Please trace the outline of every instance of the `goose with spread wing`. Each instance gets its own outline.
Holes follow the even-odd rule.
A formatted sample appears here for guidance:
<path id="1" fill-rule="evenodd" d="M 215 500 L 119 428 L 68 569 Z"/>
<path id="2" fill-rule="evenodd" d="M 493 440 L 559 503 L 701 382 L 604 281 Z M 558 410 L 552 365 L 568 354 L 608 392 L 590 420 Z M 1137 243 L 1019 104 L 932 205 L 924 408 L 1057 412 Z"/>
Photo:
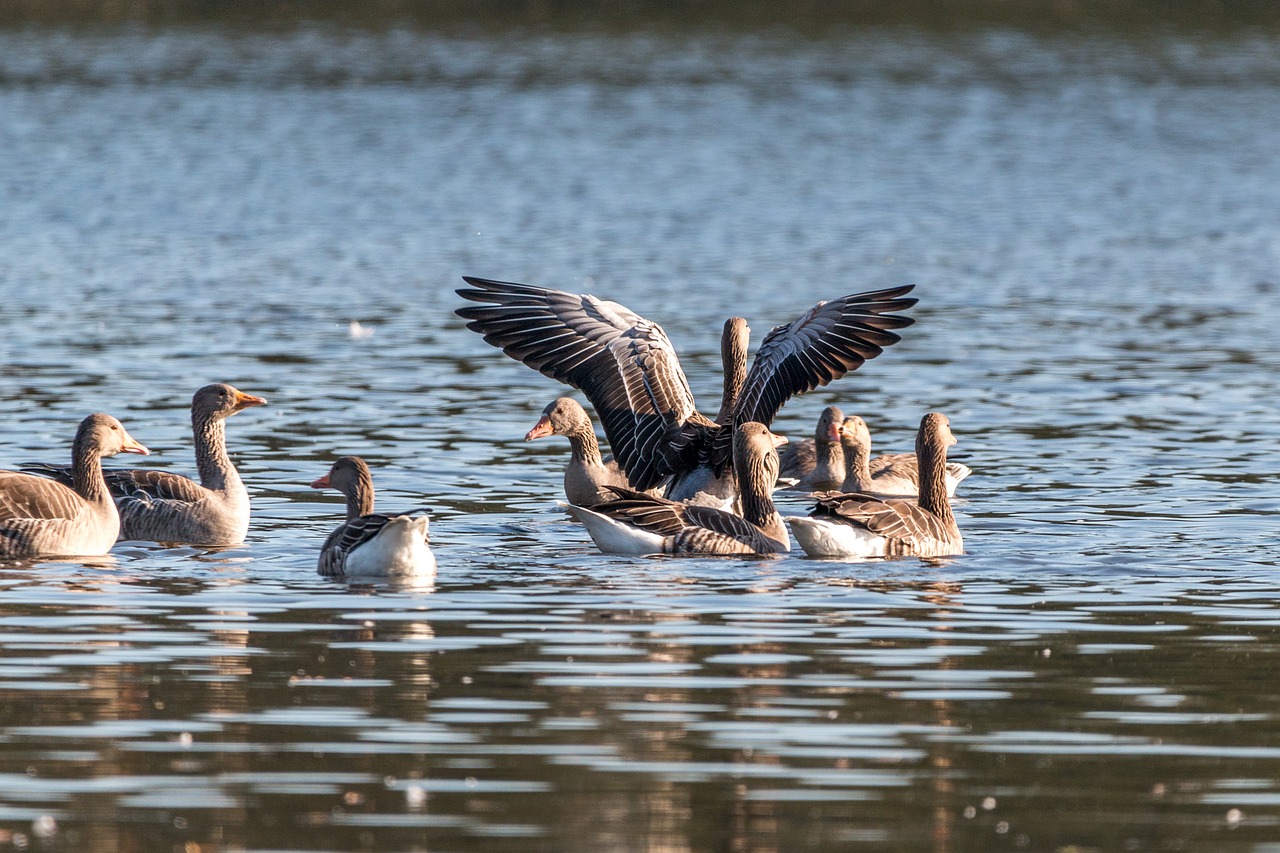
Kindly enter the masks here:
<path id="1" fill-rule="evenodd" d="M 786 518 L 797 541 L 808 556 L 829 558 L 915 555 L 925 557 L 963 554 L 963 540 L 948 499 L 945 480 L 947 447 L 956 443 L 947 417 L 935 412 L 924 415 L 917 435 L 916 448 L 921 473 L 918 500 L 886 498 L 864 493 L 829 493 L 821 496 L 809 516 Z"/>
<path id="2" fill-rule="evenodd" d="M 312 488 L 334 488 L 344 495 L 346 502 L 346 521 L 331 533 L 322 547 L 318 562 L 318 573 L 328 576 L 365 577 L 402 577 L 432 575 L 436 569 L 436 561 L 429 544 L 429 517 L 426 510 L 418 509 L 403 513 L 375 513 L 372 474 L 361 457 L 347 456 L 336 460 L 328 473 L 311 484 Z"/>
<path id="3" fill-rule="evenodd" d="M 105 414 L 92 414 L 81 422 L 74 440 L 67 484 L 26 473 L 0 471 L 0 557 L 57 556 L 99 556 L 107 554 L 117 540 L 120 527 L 120 518 L 103 477 L 101 458 L 123 452 L 147 455 L 149 450 L 132 438 L 116 418 Z"/>
<path id="4" fill-rule="evenodd" d="M 198 481 L 168 471 L 153 469 L 114 469 L 105 471 L 105 479 L 120 514 L 120 539 L 186 543 L 209 546 L 235 545 L 243 541 L 250 521 L 250 496 L 227 452 L 225 419 L 245 409 L 267 404 L 264 398 L 244 393 L 224 382 L 204 386 L 195 392 L 190 406 Z M 31 465 L 22 469 L 69 483 L 71 471 L 63 466 Z"/>
<path id="5" fill-rule="evenodd" d="M 769 496 L 779 473 L 776 446 L 787 439 L 773 434 L 762 424 L 750 422 L 739 425 L 733 436 L 733 463 L 741 485 L 742 515 L 708 506 L 686 504 L 618 487 L 610 487 L 619 498 L 591 508 L 569 505 L 568 510 L 582 522 L 601 551 L 612 554 L 641 555 L 659 554 L 752 555 L 788 553 L 791 541 L 785 524 Z"/>
<path id="6" fill-rule="evenodd" d="M 670 478 L 667 497 L 680 500 L 711 493 L 730 464 L 733 434 L 741 423 L 758 422 L 767 426 L 787 399 L 839 378 L 901 339 L 894 331 L 911 325 L 913 319 L 893 313 L 915 305 L 911 285 L 850 295 L 816 304 L 794 321 L 775 327 L 764 339 L 748 372 L 745 344 L 736 350 L 726 338 L 745 334 L 745 323 L 726 325 L 722 348 L 728 365 L 721 411 L 714 420 L 699 412 L 673 346 L 660 326 L 619 304 L 588 294 L 578 294 L 528 285 L 464 276 L 470 287 L 457 290 L 461 297 L 481 304 L 457 309 L 467 326 L 513 358 L 561 382 L 582 390 L 595 408 L 617 460 L 635 489 L 649 489 Z"/>

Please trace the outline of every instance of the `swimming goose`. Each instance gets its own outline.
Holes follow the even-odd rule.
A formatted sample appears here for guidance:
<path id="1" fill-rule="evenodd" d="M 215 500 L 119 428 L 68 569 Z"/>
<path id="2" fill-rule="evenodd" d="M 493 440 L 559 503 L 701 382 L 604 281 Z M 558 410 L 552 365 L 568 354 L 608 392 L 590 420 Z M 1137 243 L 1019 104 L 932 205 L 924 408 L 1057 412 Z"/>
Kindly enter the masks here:
<path id="1" fill-rule="evenodd" d="M 592 506 L 616 497 L 606 486 L 629 487 L 629 482 L 614 460 L 603 460 L 590 416 L 574 398 L 562 397 L 549 404 L 536 424 L 525 436 L 526 442 L 556 434 L 568 438 L 571 446 L 571 458 L 564 475 L 564 492 L 570 504 Z"/>
<path id="2" fill-rule="evenodd" d="M 775 327 L 763 340 L 749 372 L 745 371 L 745 343 L 739 353 L 728 337 L 744 333 L 745 325 L 726 327 L 721 351 L 735 360 L 726 377 L 725 399 L 733 401 L 716 421 L 698 412 L 675 350 L 662 328 L 619 304 L 590 295 L 464 276 L 470 287 L 457 290 L 464 299 L 486 304 L 457 309 L 469 328 L 513 358 L 561 382 L 583 390 L 596 409 L 616 458 L 635 489 L 650 489 L 671 476 L 667 496 L 680 500 L 706 487 L 682 482 L 693 474 L 722 474 L 730 461 L 735 425 L 755 421 L 767 426 L 787 399 L 844 376 L 901 339 L 892 330 L 906 328 L 913 320 L 887 312 L 909 309 L 918 300 L 906 296 L 913 285 L 852 295 L 817 303 L 793 322 Z M 733 371 L 746 372 L 736 392 Z"/>
<path id="3" fill-rule="evenodd" d="M 148 454 L 148 449 L 133 439 L 116 418 L 105 414 L 94 414 L 85 418 L 79 426 L 72 448 L 72 464 L 69 469 L 70 486 L 40 476 L 0 470 L 0 557 L 23 557 L 45 555 L 99 556 L 107 554 L 116 541 L 120 527 L 120 519 L 103 478 L 100 458 L 122 452 Z"/>
<path id="4" fill-rule="evenodd" d="M 797 479 L 792 488 L 813 491 L 823 491 L 840 488 L 846 476 L 844 451 L 840 439 L 840 427 L 845 419 L 841 410 L 835 406 L 829 406 L 822 411 L 817 422 L 814 438 L 796 443 L 780 456 L 780 477 Z"/>
<path id="5" fill-rule="evenodd" d="M 233 545 L 242 542 L 248 528 L 250 513 L 249 494 L 226 450 L 225 419 L 244 409 L 267 404 L 265 399 L 244 393 L 228 384 L 218 383 L 201 387 L 193 396 L 190 406 L 199 484 L 182 475 L 155 469 L 118 469 L 105 471 L 106 482 L 120 512 L 122 540 L 144 540 L 214 546 Z M 23 470 L 51 476 L 63 483 L 69 482 L 69 470 L 60 466 L 32 465 Z"/>
<path id="6" fill-rule="evenodd" d="M 921 472 L 921 485 L 917 501 L 898 498 L 881 498 L 863 493 L 831 493 L 821 496 L 809 516 L 786 518 L 802 549 L 812 557 L 853 557 L 915 555 L 925 557 L 963 554 L 963 541 L 947 497 L 945 482 L 946 448 L 956 443 L 947 418 L 939 413 L 929 413 L 922 420 L 915 444 Z"/>
<path id="7" fill-rule="evenodd" d="M 851 416 L 845 419 L 840 429 L 841 442 L 847 461 L 847 472 L 841 485 L 832 487 L 848 492 L 862 492 L 885 496 L 914 497 L 919 493 L 919 468 L 917 455 L 913 453 L 887 454 L 870 460 L 871 439 L 868 427 L 861 417 Z M 972 473 L 971 469 L 962 463 L 948 462 L 945 467 L 945 483 L 948 497 L 953 497 L 959 483 Z"/>
<path id="8" fill-rule="evenodd" d="M 589 508 L 570 505 L 568 509 L 582 522 L 602 553 L 634 555 L 669 554 L 742 555 L 786 553 L 790 550 L 790 536 L 769 495 L 778 473 L 777 443 L 786 439 L 771 433 L 763 424 L 748 422 L 739 425 L 733 436 L 733 460 L 741 486 L 742 516 L 710 507 L 684 504 L 618 487 L 610 487 L 620 498 Z"/>
<path id="9" fill-rule="evenodd" d="M 437 562 L 429 546 L 429 520 L 425 509 L 416 509 L 406 513 L 390 514 L 374 513 L 374 490 L 368 465 L 359 457 L 349 456 L 336 460 L 328 473 L 311 484 L 311 488 L 334 488 L 346 497 L 347 520 L 330 534 L 322 547 L 318 563 L 318 573 L 328 576 L 365 577 L 372 576 L 419 576 L 434 573 Z"/>

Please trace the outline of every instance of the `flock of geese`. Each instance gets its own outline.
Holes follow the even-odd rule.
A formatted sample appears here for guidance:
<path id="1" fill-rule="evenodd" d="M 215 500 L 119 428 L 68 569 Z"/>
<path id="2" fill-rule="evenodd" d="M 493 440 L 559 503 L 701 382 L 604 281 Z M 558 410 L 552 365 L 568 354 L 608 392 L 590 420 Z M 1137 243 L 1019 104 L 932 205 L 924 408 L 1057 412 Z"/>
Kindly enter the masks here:
<path id="1" fill-rule="evenodd" d="M 896 313 L 914 306 L 909 286 L 859 293 L 817 303 L 797 319 L 768 332 L 748 369 L 749 327 L 740 317 L 727 320 L 722 333 L 723 395 L 715 417 L 698 412 L 674 348 L 661 327 L 619 304 L 595 296 L 466 276 L 467 287 L 456 292 L 472 304 L 456 311 L 486 341 L 527 366 L 585 393 L 600 420 L 614 457 L 603 458 L 590 414 L 570 397 L 549 404 L 525 440 L 557 435 L 568 438 L 572 453 L 564 475 L 565 506 L 605 554 L 769 555 L 790 553 L 792 535 L 809 556 L 835 558 L 904 555 L 935 557 L 962 553 L 963 543 L 949 500 L 970 469 L 947 461 L 947 447 L 956 443 L 946 416 L 932 411 L 920 421 L 914 453 L 872 457 L 870 433 L 863 419 L 830 406 L 821 413 L 813 439 L 791 445 L 768 427 L 787 399 L 827 384 L 884 352 L 914 320 Z M 0 474 L 0 558 L 105 555 L 119 539 L 216 546 L 241 543 L 250 521 L 249 494 L 226 450 L 226 418 L 267 401 L 222 383 L 205 386 L 193 395 L 191 412 L 198 480 L 156 469 L 103 469 L 102 458 L 121 453 L 149 454 L 110 414 L 93 414 L 83 419 L 73 440 L 71 465 L 34 464 Z M 434 572 L 427 511 L 376 513 L 371 470 L 358 456 L 341 457 L 311 487 L 336 489 L 346 498 L 346 520 L 324 541 L 317 564 L 320 574 L 349 577 L 422 575 Z M 780 516 L 771 496 L 778 487 L 813 493 L 815 504 L 808 516 Z"/>

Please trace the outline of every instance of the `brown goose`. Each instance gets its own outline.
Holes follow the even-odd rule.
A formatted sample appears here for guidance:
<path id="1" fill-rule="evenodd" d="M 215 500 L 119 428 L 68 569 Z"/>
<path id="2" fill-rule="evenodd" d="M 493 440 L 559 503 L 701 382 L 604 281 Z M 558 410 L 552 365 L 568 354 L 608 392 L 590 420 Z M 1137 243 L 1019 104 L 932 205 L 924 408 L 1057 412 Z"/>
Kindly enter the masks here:
<path id="1" fill-rule="evenodd" d="M 846 476 L 844 451 L 840 439 L 840 427 L 845 419 L 841 410 L 835 406 L 828 406 L 821 413 L 816 426 L 814 438 L 805 440 L 789 448 L 787 452 L 780 455 L 780 477 L 797 481 L 791 488 L 813 491 L 823 491 L 839 488 Z"/>
<path id="2" fill-rule="evenodd" d="M 114 416 L 93 413 L 81 422 L 74 440 L 69 474 L 70 486 L 42 477 L 23 473 L 0 471 L 0 557 L 24 557 L 42 555 L 100 556 L 106 554 L 117 540 L 120 519 L 103 478 L 101 458 L 123 452 L 149 454 L 148 449 L 134 440 Z"/>
<path id="3" fill-rule="evenodd" d="M 721 474 L 729 463 L 735 426 L 750 421 L 768 425 L 786 400 L 843 376 L 901 339 L 892 331 L 912 324 L 912 319 L 887 312 L 909 309 L 917 301 L 907 296 L 912 286 L 856 294 L 818 303 L 793 322 L 775 327 L 764 339 L 736 394 L 728 390 L 737 383 L 726 371 L 726 399 L 733 402 L 715 421 L 698 412 L 675 350 L 661 327 L 619 304 L 590 295 L 464 276 L 470 287 L 457 291 L 465 299 L 486 304 L 457 309 L 467 326 L 513 358 L 561 382 L 583 390 L 595 408 L 620 466 L 636 489 L 649 489 L 671 476 L 667 496 L 679 500 L 705 489 L 701 484 L 684 482 L 692 475 Z M 722 349 L 736 359 L 732 370 L 745 370 L 745 345 L 741 355 L 727 342 Z M 739 333 L 726 325 L 726 337 Z"/>
<path id="4" fill-rule="evenodd" d="M 710 507 L 685 504 L 613 486 L 620 498 L 589 508 L 569 505 L 569 510 L 582 522 L 602 552 L 629 555 L 670 554 L 745 555 L 787 553 L 790 549 L 790 536 L 769 495 L 778 472 L 777 443 L 786 439 L 774 435 L 762 424 L 750 422 L 740 424 L 733 437 L 734 466 L 742 486 L 742 515 Z"/>
<path id="5" fill-rule="evenodd" d="M 556 434 L 568 438 L 571 446 L 571 458 L 564 475 L 564 488 L 566 497 L 571 504 L 590 506 L 615 498 L 608 486 L 629 487 L 629 482 L 614 460 L 603 460 L 590 417 L 583 407 L 572 398 L 562 397 L 549 404 L 536 424 L 525 436 L 526 442 Z"/>
<path id="6" fill-rule="evenodd" d="M 382 514 L 374 512 L 374 491 L 370 469 L 360 457 L 348 456 L 336 460 L 328 473 L 311 484 L 312 488 L 334 488 L 346 497 L 347 520 L 330 534 L 322 547 L 317 569 L 321 575 L 356 577 L 383 576 L 407 577 L 433 574 L 436 569 L 436 560 L 429 546 L 429 519 L 425 509 L 416 509 L 406 513 Z"/>
<path id="7" fill-rule="evenodd" d="M 919 467 L 917 454 L 905 453 L 884 455 L 870 459 L 871 439 L 868 427 L 861 417 L 851 416 L 844 419 L 839 432 L 847 461 L 846 473 L 842 483 L 833 487 L 848 492 L 862 492 L 885 496 L 914 497 L 919 493 Z M 972 473 L 970 468 L 962 463 L 948 462 L 945 467 L 945 483 L 948 497 L 953 497 L 960 482 Z"/>
<path id="8" fill-rule="evenodd" d="M 921 471 L 921 483 L 918 501 L 890 498 L 883 499 L 864 493 L 831 493 L 821 497 L 808 517 L 790 517 L 786 519 L 804 551 L 812 557 L 855 557 L 913 555 L 927 557 L 963 554 L 963 541 L 947 497 L 945 482 L 946 448 L 956 443 L 947 418 L 939 413 L 929 413 L 922 420 L 915 444 Z"/>
<path id="9" fill-rule="evenodd" d="M 242 543 L 248 528 L 250 512 L 248 492 L 226 450 L 225 419 L 246 408 L 267 404 L 265 399 L 242 392 L 227 384 L 217 383 L 201 387 L 192 397 L 191 415 L 199 483 L 181 475 L 155 469 L 107 470 L 104 477 L 121 515 L 121 540 L 146 540 L 216 546 Z M 60 466 L 34 465 L 23 469 L 53 477 L 64 483 L 69 482 L 69 470 Z"/>

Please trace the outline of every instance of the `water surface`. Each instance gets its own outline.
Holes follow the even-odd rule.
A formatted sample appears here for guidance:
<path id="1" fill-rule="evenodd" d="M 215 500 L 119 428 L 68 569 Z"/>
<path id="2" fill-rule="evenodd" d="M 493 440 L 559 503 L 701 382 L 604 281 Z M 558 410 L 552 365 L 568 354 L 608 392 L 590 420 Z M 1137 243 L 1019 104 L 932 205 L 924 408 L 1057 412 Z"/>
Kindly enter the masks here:
<path id="1" fill-rule="evenodd" d="M 106 850 L 1179 850 L 1274 851 L 1280 818 L 1275 465 L 1280 178 L 1272 117 L 1280 114 L 1280 52 L 1268 33 L 1034 36 L 1001 27 L 947 34 L 886 27 L 813 40 L 775 32 L 438 34 L 303 27 L 286 31 L 16 29 L 0 33 L 1 466 L 65 457 L 75 423 L 89 411 L 111 410 L 155 453 L 145 464 L 191 472 L 187 402 L 198 385 L 225 380 L 271 401 L 230 421 L 230 443 L 253 494 L 255 520 L 245 545 L 218 551 L 123 542 L 103 561 L 5 563 L 0 575 L 0 846 Z M 830 402 L 868 418 L 879 449 L 906 449 L 924 411 L 946 411 L 973 474 L 957 506 L 968 554 L 940 562 L 604 558 L 555 505 L 567 447 L 519 440 L 561 388 L 488 347 L 453 315 L 463 273 L 600 293 L 664 325 L 706 409 L 718 399 L 718 326 L 731 313 L 749 317 L 756 339 L 823 297 L 914 282 L 921 301 L 902 343 L 852 376 L 786 406 L 776 427 L 802 437 Z M 335 496 L 306 488 L 336 456 L 355 452 L 372 463 L 383 507 L 433 506 L 439 577 L 415 586 L 345 584 L 315 575 L 315 552 L 342 512 Z"/>

